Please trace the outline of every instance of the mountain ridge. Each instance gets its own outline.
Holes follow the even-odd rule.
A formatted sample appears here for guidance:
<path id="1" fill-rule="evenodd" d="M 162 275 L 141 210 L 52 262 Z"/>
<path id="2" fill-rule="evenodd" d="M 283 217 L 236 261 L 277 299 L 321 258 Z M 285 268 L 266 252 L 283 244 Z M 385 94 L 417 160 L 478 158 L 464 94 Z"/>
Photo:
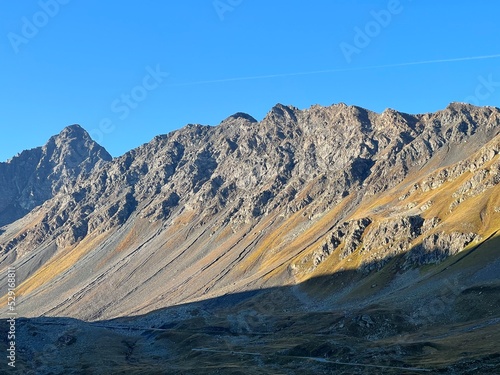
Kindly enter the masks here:
<path id="1" fill-rule="evenodd" d="M 33 171 L 20 168 L 8 174 L 0 163 L 0 186 L 10 186 L 17 177 L 44 176 L 43 195 L 11 218 L 5 217 L 5 202 L 22 200 L 22 194 L 4 195 L 0 218 L 9 219 L 0 229 L 0 269 L 16 267 L 16 304 L 19 351 L 16 366 L 26 373 L 155 373 L 159 371 L 177 373 L 233 373 L 244 366 L 246 373 L 356 373 L 389 373 L 437 372 L 449 374 L 489 373 L 500 367 L 497 344 L 500 333 L 500 118 L 500 109 L 453 103 L 437 113 L 411 115 L 387 109 L 381 113 L 343 104 L 327 107 L 315 106 L 302 110 L 277 103 L 260 122 L 240 112 L 226 118 L 217 127 L 192 124 L 154 139 L 113 159 L 78 126 L 68 127 L 43 146 L 13 161 L 28 160 Z M 6 317 L 7 288 L 0 284 L 1 317 Z"/>
<path id="2" fill-rule="evenodd" d="M 480 153 L 476 161 L 478 176 L 466 179 L 471 188 L 462 191 L 481 197 L 496 197 L 498 185 L 494 172 L 498 161 L 498 135 L 500 131 L 500 113 L 499 109 L 455 104 L 433 114 L 409 115 L 388 109 L 379 114 L 359 107 L 340 104 L 329 107 L 313 106 L 305 110 L 277 103 L 259 123 L 249 115 L 237 114 L 230 116 L 217 127 L 192 125 L 161 136 L 116 158 L 99 163 L 74 176 L 60 197 L 49 199 L 18 221 L 7 225 L 0 237 L 1 265 L 20 261 L 21 288 L 26 310 L 36 314 L 66 314 L 93 319 L 114 317 L 134 311 L 140 312 L 231 291 L 304 280 L 317 274 L 342 269 L 354 254 L 360 269 L 368 273 L 384 267 L 391 258 L 419 246 L 420 255 L 407 258 L 405 269 L 432 262 L 438 262 L 482 240 L 490 232 L 473 221 L 469 229 L 447 224 L 453 217 L 431 208 L 438 199 L 405 203 L 413 196 L 423 199 L 435 188 L 427 188 L 419 176 L 434 176 L 433 172 L 456 166 L 445 175 L 433 177 L 433 184 L 458 189 L 454 181 L 464 177 L 472 162 L 460 163 Z M 151 297 L 142 294 L 136 307 L 106 302 L 87 303 L 94 295 L 108 296 L 110 284 L 117 285 L 117 294 L 124 296 L 138 295 L 139 291 L 149 287 Z M 485 203 L 483 216 L 496 225 L 495 205 Z M 467 197 L 460 194 L 448 204 L 459 211 Z M 407 197 L 390 204 L 388 192 L 395 189 Z M 382 263 L 373 269 L 362 268 L 372 259 L 382 259 Z M 84 129 L 76 127 L 62 132 L 67 137 Z M 431 253 L 440 246 L 450 247 L 442 255 Z M 380 199 L 388 201 L 379 208 L 368 209 Z M 36 296 L 41 293 L 53 297 L 45 302 Z M 480 191 L 483 181 L 490 181 L 486 189 Z M 135 276 L 140 269 L 145 269 L 143 276 Z M 130 280 L 120 283 L 129 274 Z"/>

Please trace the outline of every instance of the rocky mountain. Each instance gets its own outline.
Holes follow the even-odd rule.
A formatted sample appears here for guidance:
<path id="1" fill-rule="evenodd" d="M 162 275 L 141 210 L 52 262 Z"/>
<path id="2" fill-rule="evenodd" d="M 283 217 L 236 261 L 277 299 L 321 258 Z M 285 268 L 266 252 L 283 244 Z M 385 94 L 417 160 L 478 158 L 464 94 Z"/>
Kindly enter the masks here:
<path id="1" fill-rule="evenodd" d="M 274 334 L 288 340 L 293 333 L 285 319 L 305 323 L 317 313 L 328 311 L 333 320 L 321 315 L 318 328 L 300 327 L 313 342 L 319 331 L 325 335 L 335 332 L 362 340 L 394 340 L 404 332 L 415 336 L 419 324 L 470 324 L 475 319 L 491 319 L 481 327 L 498 328 L 498 291 L 500 208 L 500 109 L 455 103 L 436 113 L 410 115 L 389 109 L 380 114 L 358 107 L 339 104 L 328 107 L 315 106 L 304 110 L 278 104 L 260 122 L 240 112 L 213 126 L 191 125 L 158 137 L 114 160 L 78 126 L 69 127 L 42 148 L 24 152 L 6 164 L 0 164 L 0 183 L 7 193 L 0 200 L 0 267 L 17 266 L 19 311 L 25 317 L 58 316 L 94 321 L 148 314 L 134 321 L 134 326 L 174 330 L 187 341 L 188 326 L 214 326 L 231 335 Z M 444 306 L 448 314 L 431 314 L 431 323 L 421 319 L 422 301 L 432 302 L 451 278 L 459 278 L 462 284 L 445 294 L 454 300 Z M 296 342 L 297 349 L 281 347 L 279 355 L 330 358 L 336 352 L 319 350 L 314 356 Z M 475 291 L 487 286 L 489 301 L 476 300 Z M 472 301 L 478 305 L 477 316 L 467 315 L 466 305 Z M 404 348 L 402 352 L 387 359 L 391 364 L 402 360 Z M 340 357 L 349 362 L 354 359 L 347 351 Z M 418 339 L 405 337 L 408 348 Z M 425 344 L 432 353 L 440 344 Z M 424 361 L 405 361 L 425 367 Z M 228 338 L 225 348 L 236 345 Z M 466 334 L 457 328 L 456 337 Z M 148 333 L 153 341 L 161 338 Z"/>
<path id="2" fill-rule="evenodd" d="M 65 191 L 71 187 L 79 176 L 85 173 L 89 173 L 94 167 L 112 159 L 108 152 L 92 140 L 86 131 L 77 124 L 66 128 L 57 136 L 52 137 L 45 146 L 22 152 L 6 163 L 0 163 L 0 188 L 2 192 L 0 199 L 0 227 L 9 224 L 25 215 L 35 208 L 56 195 L 59 191 Z"/>

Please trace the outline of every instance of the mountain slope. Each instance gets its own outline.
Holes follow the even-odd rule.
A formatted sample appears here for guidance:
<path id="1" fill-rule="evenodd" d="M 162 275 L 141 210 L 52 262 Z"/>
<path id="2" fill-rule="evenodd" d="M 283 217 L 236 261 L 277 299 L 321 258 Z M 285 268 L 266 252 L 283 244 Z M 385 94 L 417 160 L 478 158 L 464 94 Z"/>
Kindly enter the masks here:
<path id="1" fill-rule="evenodd" d="M 500 366 L 498 343 L 500 336 L 500 300 L 498 274 L 500 270 L 500 236 L 472 249 L 450 257 L 440 264 L 427 266 L 424 272 L 409 271 L 404 278 L 383 290 L 373 285 L 375 273 L 366 279 L 356 271 L 344 271 L 332 275 L 313 278 L 298 285 L 276 287 L 232 294 L 158 310 L 144 315 L 89 323 L 73 319 L 48 317 L 21 319 L 17 322 L 19 350 L 16 366 L 25 374 L 110 373 L 147 374 L 275 374 L 279 373 L 300 374 L 415 374 L 419 373 L 460 374 L 482 374 L 497 373 Z M 356 285 L 358 290 L 345 296 L 333 290 L 342 283 Z"/>
<path id="2" fill-rule="evenodd" d="M 18 268 L 20 309 L 25 316 L 54 315 L 94 320 L 148 312 L 159 308 L 249 290 L 297 283 L 318 276 L 354 270 L 362 277 L 352 285 L 327 287 L 349 298 L 357 296 L 356 285 L 362 285 L 361 280 L 385 276 L 372 284 L 383 289 L 416 267 L 442 262 L 449 256 L 480 244 L 500 230 L 499 176 L 500 110 L 454 103 L 435 114 L 410 115 L 386 109 L 381 115 L 361 108 L 340 104 L 325 108 L 317 106 L 304 110 L 277 104 L 261 122 L 241 113 L 231 116 L 216 127 L 190 125 L 178 131 L 164 135 L 107 163 L 101 163 L 68 181 L 61 181 L 60 193 L 4 228 L 0 236 L 1 268 L 13 262 Z"/>

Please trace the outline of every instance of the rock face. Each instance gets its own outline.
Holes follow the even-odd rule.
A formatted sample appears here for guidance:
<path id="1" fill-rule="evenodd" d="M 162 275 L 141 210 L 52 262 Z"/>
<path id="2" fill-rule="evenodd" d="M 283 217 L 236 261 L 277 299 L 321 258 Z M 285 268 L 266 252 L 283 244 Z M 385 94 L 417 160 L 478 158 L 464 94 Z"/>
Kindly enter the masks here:
<path id="1" fill-rule="evenodd" d="M 403 256 L 399 269 L 407 270 L 424 264 L 437 263 L 493 234 L 499 227 L 500 109 L 454 103 L 435 114 L 409 115 L 389 109 L 379 114 L 354 106 L 340 104 L 327 107 L 314 106 L 305 110 L 278 104 L 259 122 L 249 115 L 237 113 L 216 126 L 189 125 L 180 130 L 156 137 L 152 141 L 114 160 L 78 126 L 69 127 L 42 148 L 24 152 L 5 164 L 0 164 L 0 184 L 5 192 L 0 201 L 0 248 L 2 268 L 12 263 L 18 265 L 23 297 L 19 308 L 27 315 L 64 315 L 94 320 L 150 311 L 161 307 L 233 292 L 300 281 L 319 274 L 334 273 L 355 266 L 366 273 L 374 272 Z"/>
<path id="2" fill-rule="evenodd" d="M 108 152 L 92 140 L 86 131 L 77 124 L 66 128 L 58 135 L 51 138 L 45 146 L 22 152 L 6 163 L 0 163 L 0 189 L 2 193 L 0 200 L 0 226 L 4 226 L 22 217 L 33 209 L 61 192 L 66 192 L 72 187 L 79 176 L 83 174 L 88 174 L 94 167 L 99 166 L 104 162 L 112 159 Z"/>

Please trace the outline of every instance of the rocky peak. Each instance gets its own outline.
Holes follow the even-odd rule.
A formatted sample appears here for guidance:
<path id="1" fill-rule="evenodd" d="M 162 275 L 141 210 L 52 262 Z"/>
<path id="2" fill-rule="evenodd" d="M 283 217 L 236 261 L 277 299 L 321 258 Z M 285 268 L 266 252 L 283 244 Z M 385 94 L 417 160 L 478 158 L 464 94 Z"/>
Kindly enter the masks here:
<path id="1" fill-rule="evenodd" d="M 113 160 L 111 156 L 104 148 L 93 141 L 88 133 L 79 125 L 71 125 L 62 130 L 59 134 L 51 137 L 47 143 L 42 149 L 43 153 L 42 161 L 47 161 L 51 163 L 53 167 L 57 167 L 65 169 L 71 174 L 78 174 L 80 170 L 90 171 L 97 162 L 102 161 L 108 161 Z"/>
<path id="2" fill-rule="evenodd" d="M 290 121 L 293 122 L 297 122 L 297 118 L 296 115 L 299 111 L 297 108 L 290 106 L 283 105 L 279 103 L 274 106 L 266 116 L 262 122 L 275 122 L 280 123 L 284 121 L 286 122 Z"/>
<path id="3" fill-rule="evenodd" d="M 79 139 L 84 140 L 90 139 L 90 137 L 86 130 L 82 128 L 79 124 L 75 124 L 66 127 L 57 135 L 53 137 L 63 140 Z"/>
<path id="4" fill-rule="evenodd" d="M 0 163 L 0 188 L 3 194 L 0 200 L 0 226 L 7 224 L 23 216 L 32 209 L 54 196 L 61 190 L 65 190 L 74 183 L 82 173 L 88 173 L 94 168 L 104 162 L 113 160 L 111 155 L 101 146 L 94 142 L 86 131 L 80 125 L 72 125 L 62 130 L 58 135 L 52 136 L 44 146 L 23 152 L 6 163 Z"/>
<path id="5" fill-rule="evenodd" d="M 472 110 L 481 108 L 468 103 L 458 102 L 451 102 L 445 109 L 444 111 L 461 112 L 467 111 L 468 112 Z"/>
<path id="6" fill-rule="evenodd" d="M 234 120 L 244 120 L 253 123 L 257 122 L 257 120 L 249 114 L 241 112 L 238 112 L 234 114 L 225 119 L 222 123 L 228 122 Z"/>

